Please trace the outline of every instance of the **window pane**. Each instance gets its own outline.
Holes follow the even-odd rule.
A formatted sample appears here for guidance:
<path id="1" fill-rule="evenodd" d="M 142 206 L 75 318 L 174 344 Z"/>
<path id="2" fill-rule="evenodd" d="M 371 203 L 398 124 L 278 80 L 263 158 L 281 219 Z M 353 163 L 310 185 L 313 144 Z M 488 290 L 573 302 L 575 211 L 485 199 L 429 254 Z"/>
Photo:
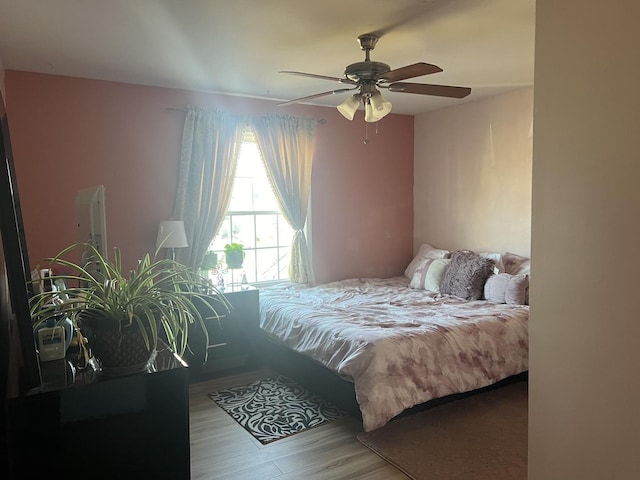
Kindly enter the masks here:
<path id="1" fill-rule="evenodd" d="M 255 210 L 274 210 L 278 211 L 279 209 L 276 199 L 263 166 L 260 170 L 261 174 L 261 181 L 256 181 L 254 185 L 254 192 Z"/>
<path id="2" fill-rule="evenodd" d="M 231 228 L 230 221 L 230 217 L 227 215 L 224 220 L 222 225 L 218 233 L 214 239 L 211 244 L 210 249 L 217 251 L 223 250 L 225 244 L 230 243 L 230 234 Z"/>
<path id="3" fill-rule="evenodd" d="M 232 229 L 233 227 L 232 238 L 233 242 L 242 244 L 246 248 L 255 248 L 255 240 L 254 217 L 253 215 L 236 215 L 232 217 Z"/>
<path id="4" fill-rule="evenodd" d="M 253 179 L 236 175 L 234 186 L 232 193 L 232 197 L 230 202 L 229 211 L 251 211 L 254 209 L 253 205 Z"/>
<path id="5" fill-rule="evenodd" d="M 246 275 L 248 283 L 256 282 L 255 268 L 256 262 L 256 250 L 245 250 L 245 258 L 242 270 Z M 240 279 L 236 281 L 241 282 L 241 274 Z"/>
<path id="6" fill-rule="evenodd" d="M 278 244 L 281 246 L 290 246 L 292 242 L 294 231 L 289 225 L 282 215 L 278 215 L 278 223 L 279 235 Z"/>
<path id="7" fill-rule="evenodd" d="M 278 215 L 258 215 L 256 218 L 256 230 L 257 234 L 256 243 L 256 247 L 277 247 L 278 243 Z"/>
<path id="8" fill-rule="evenodd" d="M 279 210 L 273 191 L 267 177 L 257 144 L 250 142 L 244 142 L 241 147 L 239 155 L 234 186 L 232 193 L 232 198 L 229 207 L 229 211 Z"/>
<path id="9" fill-rule="evenodd" d="M 263 281 L 274 280 L 281 278 L 278 274 L 278 248 L 269 248 L 267 249 L 260 249 L 259 252 L 257 267 L 258 275 Z"/>

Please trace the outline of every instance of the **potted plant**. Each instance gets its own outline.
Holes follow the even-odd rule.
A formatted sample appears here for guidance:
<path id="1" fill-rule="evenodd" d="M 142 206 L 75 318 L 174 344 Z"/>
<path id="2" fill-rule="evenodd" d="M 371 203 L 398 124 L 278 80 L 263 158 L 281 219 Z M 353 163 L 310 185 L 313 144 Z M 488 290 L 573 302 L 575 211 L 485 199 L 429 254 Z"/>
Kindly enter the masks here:
<path id="1" fill-rule="evenodd" d="M 202 262 L 200 268 L 203 270 L 211 270 L 217 268 L 218 262 L 218 257 L 217 252 L 212 250 L 208 250 L 205 254 Z"/>
<path id="2" fill-rule="evenodd" d="M 231 243 L 225 245 L 225 260 L 226 264 L 229 269 L 235 269 L 242 268 L 243 263 L 245 254 L 243 249 L 243 245 L 239 243 Z"/>
<path id="3" fill-rule="evenodd" d="M 158 259 L 157 254 L 152 259 L 148 253 L 138 262 L 136 267 L 125 274 L 122 264 L 120 250 L 115 247 L 113 263 L 103 256 L 91 244 L 79 243 L 66 248 L 55 257 L 46 260 L 54 270 L 68 272 L 51 276 L 53 281 L 62 280 L 65 286 L 55 291 L 43 292 L 33 296 L 31 314 L 34 328 L 51 318 L 69 318 L 87 339 L 99 372 L 105 375 L 124 375 L 145 371 L 153 360 L 161 339 L 175 352 L 182 355 L 188 346 L 188 331 L 195 326 L 202 328 L 206 338 L 207 330 L 196 304 L 209 306 L 212 302 L 196 300 L 218 296 L 220 306 L 228 310 L 229 304 L 225 297 L 195 271 L 171 259 Z M 67 258 L 77 248 L 89 253 L 87 262 L 75 262 Z"/>

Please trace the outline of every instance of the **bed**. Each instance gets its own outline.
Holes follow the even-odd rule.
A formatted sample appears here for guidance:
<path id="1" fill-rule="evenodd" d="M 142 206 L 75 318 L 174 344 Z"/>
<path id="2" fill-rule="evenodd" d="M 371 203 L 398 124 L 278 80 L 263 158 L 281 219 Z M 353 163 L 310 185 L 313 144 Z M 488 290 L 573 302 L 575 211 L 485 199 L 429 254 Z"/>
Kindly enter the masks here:
<path id="1" fill-rule="evenodd" d="M 260 332 L 270 343 L 294 352 L 298 359 L 283 362 L 303 362 L 316 367 L 315 373 L 307 374 L 307 380 L 323 371 L 338 379 L 320 393 L 335 401 L 335 389 L 343 388 L 348 398 L 351 391 L 366 432 L 377 429 L 406 410 L 426 402 L 487 387 L 526 372 L 528 368 L 528 324 L 529 310 L 523 288 L 519 288 L 520 297 L 514 300 L 512 283 L 529 277 L 505 272 L 502 257 L 493 260 L 474 252 L 463 252 L 468 258 L 483 258 L 483 271 L 464 269 L 462 275 L 468 280 L 461 291 L 459 283 L 453 282 L 455 295 L 449 287 L 441 289 L 461 252 L 435 254 L 431 246 L 430 256 L 418 254 L 403 276 L 384 279 L 374 278 L 356 278 L 320 285 L 285 284 L 262 289 L 260 293 Z M 476 291 L 470 297 L 465 293 L 471 282 Z"/>

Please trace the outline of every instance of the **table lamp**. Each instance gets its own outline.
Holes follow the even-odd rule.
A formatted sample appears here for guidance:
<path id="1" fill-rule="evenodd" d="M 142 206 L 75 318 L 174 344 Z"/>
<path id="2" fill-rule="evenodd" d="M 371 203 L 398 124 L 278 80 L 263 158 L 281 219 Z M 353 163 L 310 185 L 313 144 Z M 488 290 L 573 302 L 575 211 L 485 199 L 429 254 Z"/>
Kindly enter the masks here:
<path id="1" fill-rule="evenodd" d="M 172 220 L 168 221 L 160 221 L 156 243 L 156 247 L 161 248 L 167 248 L 171 249 L 171 259 L 175 262 L 175 248 L 181 248 L 188 247 L 188 243 L 185 230 L 184 223 L 183 221 L 177 221 Z"/>

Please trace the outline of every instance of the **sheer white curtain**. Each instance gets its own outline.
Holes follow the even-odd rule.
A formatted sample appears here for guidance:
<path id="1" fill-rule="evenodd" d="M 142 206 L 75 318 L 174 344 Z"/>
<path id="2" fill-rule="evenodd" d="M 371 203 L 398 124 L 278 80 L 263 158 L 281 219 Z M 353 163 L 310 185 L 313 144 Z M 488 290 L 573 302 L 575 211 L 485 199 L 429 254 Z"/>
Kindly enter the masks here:
<path id="1" fill-rule="evenodd" d="M 307 283 L 312 282 L 313 276 L 307 242 L 304 232 L 310 193 L 313 158 L 315 150 L 315 134 L 317 120 L 306 117 L 297 117 L 286 115 L 271 114 L 266 116 L 254 118 L 252 124 L 254 128 L 256 139 L 264 160 L 267 174 L 284 217 L 294 230 L 291 251 L 291 259 L 289 267 L 289 277 L 292 282 Z"/>
<path id="2" fill-rule="evenodd" d="M 188 106 L 182 140 L 179 178 L 173 217 L 184 221 L 189 247 L 177 250 L 177 261 L 189 266 L 199 267 L 211 241 L 222 224 L 230 199 L 235 175 L 238 153 L 241 143 L 246 120 L 238 116 L 197 106 Z"/>

